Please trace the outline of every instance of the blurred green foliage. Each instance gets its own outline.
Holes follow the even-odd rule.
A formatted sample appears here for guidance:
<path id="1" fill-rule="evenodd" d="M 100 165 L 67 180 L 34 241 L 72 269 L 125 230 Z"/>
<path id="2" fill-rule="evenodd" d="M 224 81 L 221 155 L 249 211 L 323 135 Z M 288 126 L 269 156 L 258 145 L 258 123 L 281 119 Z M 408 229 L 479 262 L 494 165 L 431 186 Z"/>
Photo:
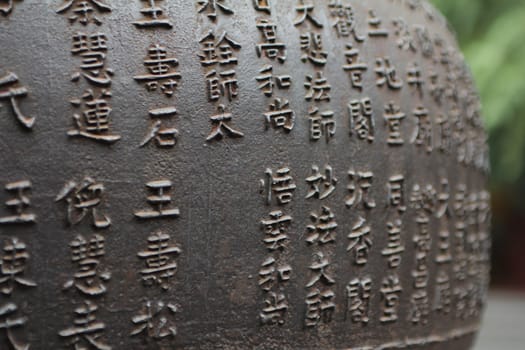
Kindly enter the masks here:
<path id="1" fill-rule="evenodd" d="M 521 0 L 431 0 L 447 18 L 457 34 L 460 45 L 470 66 L 481 95 L 485 124 L 489 134 L 492 170 L 492 184 L 494 189 L 512 188 L 525 194 L 525 116 L 521 114 L 525 109 L 525 1 Z M 516 204 L 524 202 L 519 198 Z M 514 197 L 520 196 L 515 192 Z"/>

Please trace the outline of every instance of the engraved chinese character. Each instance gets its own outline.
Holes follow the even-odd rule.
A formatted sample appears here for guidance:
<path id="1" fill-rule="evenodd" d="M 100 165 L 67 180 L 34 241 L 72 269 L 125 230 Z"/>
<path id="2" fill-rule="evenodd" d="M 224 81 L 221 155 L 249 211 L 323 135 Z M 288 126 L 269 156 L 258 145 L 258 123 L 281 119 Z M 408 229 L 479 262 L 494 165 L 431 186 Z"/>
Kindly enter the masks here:
<path id="1" fill-rule="evenodd" d="M 490 222 L 491 212 L 491 206 L 490 204 L 491 200 L 491 196 L 489 192 L 485 190 L 480 192 L 479 197 L 480 202 L 479 205 L 478 210 L 479 208 L 478 223 L 481 225 Z"/>
<path id="2" fill-rule="evenodd" d="M 455 310 L 455 314 L 456 318 L 462 319 L 466 319 L 468 316 L 468 298 L 469 294 L 467 289 L 464 287 L 458 287 L 454 289 L 455 306 L 454 304 Z"/>
<path id="3" fill-rule="evenodd" d="M 356 135 L 359 139 L 364 141 L 373 142 L 375 138 L 375 121 L 373 113 L 371 98 L 366 97 L 361 100 L 351 100 L 348 105 L 350 130 L 350 135 Z"/>
<path id="4" fill-rule="evenodd" d="M 349 73 L 352 87 L 359 90 L 362 90 L 363 82 L 363 74 L 368 70 L 368 65 L 359 59 L 359 49 L 354 49 L 352 44 L 347 44 L 345 52 L 346 64 L 342 66 L 344 70 Z"/>
<path id="5" fill-rule="evenodd" d="M 13 329 L 20 328 L 24 327 L 27 321 L 27 317 L 19 317 L 14 315 L 18 312 L 18 306 L 13 303 L 7 303 L 7 304 L 0 306 L 0 328 L 6 335 L 7 340 L 6 340 L 8 349 L 11 347 L 15 350 L 27 350 L 30 348 L 30 344 L 17 340 L 13 333 Z"/>
<path id="6" fill-rule="evenodd" d="M 442 177 L 441 181 L 441 190 L 437 196 L 437 205 L 436 214 L 435 214 L 437 218 L 441 218 L 445 216 L 449 218 L 452 214 L 450 208 L 449 209 L 450 189 L 448 179 Z"/>
<path id="7" fill-rule="evenodd" d="M 390 58 L 387 57 L 383 58 L 376 58 L 376 67 L 375 71 L 377 75 L 376 85 L 379 87 L 383 87 L 386 84 L 389 88 L 393 90 L 397 90 L 401 89 L 403 85 L 403 81 L 397 77 L 397 72 L 395 68 L 391 63 Z"/>
<path id="8" fill-rule="evenodd" d="M 134 76 L 134 79 L 139 82 L 144 82 L 148 91 L 155 91 L 159 88 L 162 93 L 169 97 L 173 95 L 178 83 L 181 78 L 181 74 L 174 69 L 178 64 L 177 58 L 172 57 L 168 57 L 166 47 L 156 44 L 148 48 L 148 55 L 144 61 L 144 66 L 148 69 L 148 74 Z"/>
<path id="9" fill-rule="evenodd" d="M 265 13 L 271 14 L 271 1 L 269 0 L 253 0 L 254 4 L 254 8 L 258 11 L 267 12 Z"/>
<path id="10" fill-rule="evenodd" d="M 397 209 L 402 214 L 406 209 L 404 194 L 404 175 L 395 175 L 390 177 L 387 185 L 388 195 L 388 204 Z"/>
<path id="11" fill-rule="evenodd" d="M 140 20 L 134 21 L 133 24 L 139 28 L 157 27 L 172 28 L 173 26 L 169 20 L 164 14 L 164 12 L 161 7 L 156 4 L 163 0 L 141 0 L 142 2 L 146 2 L 145 7 L 140 10 L 145 18 Z"/>
<path id="12" fill-rule="evenodd" d="M 312 168 L 312 175 L 307 178 L 306 181 L 309 186 L 309 190 L 306 198 L 313 198 L 324 199 L 331 195 L 335 191 L 336 185 L 338 180 L 334 176 L 332 167 L 327 164 L 324 168 L 324 176 L 320 171 L 318 166 L 314 165 Z"/>
<path id="13" fill-rule="evenodd" d="M 93 225 L 97 228 L 106 228 L 110 226 L 111 222 L 110 218 L 103 214 L 99 214 L 99 208 L 102 201 L 102 196 L 104 192 L 104 185 L 89 177 L 85 177 L 81 183 L 71 181 L 66 184 L 56 197 L 55 201 L 60 201 L 65 200 L 68 206 L 67 211 L 67 220 L 70 225 L 75 225 L 81 222 L 87 215 L 91 214 L 93 221 Z"/>
<path id="14" fill-rule="evenodd" d="M 218 101 L 223 94 L 220 84 L 221 77 L 218 75 L 216 70 L 213 70 L 208 73 L 207 73 L 205 77 L 206 81 L 206 88 L 209 102 L 210 101 Z"/>
<path id="15" fill-rule="evenodd" d="M 264 113 L 265 119 L 265 126 L 267 130 L 270 126 L 276 129 L 283 129 L 286 133 L 290 132 L 293 128 L 295 124 L 295 113 L 289 106 L 288 100 L 276 98 L 270 106 L 269 111 Z"/>
<path id="16" fill-rule="evenodd" d="M 471 192 L 468 196 L 466 209 L 467 211 L 467 218 L 466 216 L 467 225 L 472 227 L 477 230 L 478 214 L 478 193 L 476 192 Z M 446 197 L 448 193 L 448 183 L 443 187 L 444 191 L 444 196 Z"/>
<path id="17" fill-rule="evenodd" d="M 96 16 L 102 13 L 111 11 L 111 7 L 101 0 L 64 0 L 64 4 L 59 8 L 55 11 L 60 14 L 68 15 L 68 18 L 71 23 L 75 23 L 77 21 L 83 25 L 86 25 L 90 23 L 93 23 L 97 25 L 102 25 L 100 18 Z"/>
<path id="18" fill-rule="evenodd" d="M 238 60 L 234 53 L 235 51 L 239 51 L 241 49 L 241 45 L 237 42 L 230 38 L 225 31 L 217 41 L 215 39 L 216 36 L 211 29 L 199 42 L 201 45 L 202 51 L 198 56 L 200 59 L 201 65 L 205 67 L 217 64 L 224 65 L 237 64 Z"/>
<path id="19" fill-rule="evenodd" d="M 210 117 L 213 127 L 211 131 L 206 140 L 207 142 L 212 141 L 216 139 L 221 139 L 225 136 L 232 138 L 244 137 L 243 133 L 235 129 L 229 125 L 232 119 L 232 114 L 225 111 L 225 106 L 221 104 L 217 107 L 218 114 Z"/>
<path id="20" fill-rule="evenodd" d="M 351 35 L 353 35 L 355 41 L 360 43 L 365 40 L 365 36 L 360 36 L 357 32 L 356 26 L 356 22 L 354 11 L 351 5 L 347 4 L 343 5 L 342 0 L 330 0 L 329 6 L 330 12 L 331 17 L 336 18 L 336 21 L 333 25 L 337 33 L 338 37 L 348 37 Z"/>
<path id="21" fill-rule="evenodd" d="M 230 70 L 219 72 L 218 75 L 216 70 L 212 70 L 205 76 L 207 85 L 208 99 L 211 101 L 216 101 L 220 99 L 220 97 L 227 97 L 229 101 L 231 101 L 238 96 L 238 82 L 235 70 Z"/>
<path id="22" fill-rule="evenodd" d="M 335 299 L 335 293 L 330 289 L 322 291 L 316 288 L 308 293 L 306 300 L 306 308 L 305 327 L 315 327 L 321 322 L 327 323 L 331 322 L 333 313 L 334 313 L 336 308 Z"/>
<path id="23" fill-rule="evenodd" d="M 421 69 L 416 61 L 412 65 L 407 68 L 407 83 L 412 87 L 416 89 L 420 95 L 421 97 L 423 94 L 423 90 L 424 80 L 422 76 Z"/>
<path id="24" fill-rule="evenodd" d="M 31 189 L 32 185 L 30 181 L 23 180 L 9 183 L 5 186 L 5 190 L 11 194 L 13 197 L 5 202 L 6 207 L 12 211 L 11 215 L 0 217 L 0 224 L 19 224 L 34 223 L 36 219 L 36 215 L 27 211 L 31 204 L 30 198 L 28 193 Z"/>
<path id="25" fill-rule="evenodd" d="M 225 4 L 225 0 L 199 0 L 198 3 L 199 7 L 198 12 L 201 13 L 206 13 L 209 18 L 213 21 L 215 21 L 218 15 L 217 9 L 219 9 L 223 14 L 230 15 L 234 13 L 232 9 Z"/>
<path id="26" fill-rule="evenodd" d="M 433 151 L 433 134 L 432 121 L 429 115 L 429 111 L 425 108 L 419 105 L 413 112 L 414 117 L 417 119 L 417 124 L 412 137 L 411 143 L 415 143 L 418 147 L 425 147 L 428 154 Z"/>
<path id="27" fill-rule="evenodd" d="M 27 96 L 28 92 L 27 88 L 19 84 L 18 77 L 15 73 L 10 72 L 3 76 L 0 77 L 0 100 L 8 100 L 12 110 L 18 120 L 25 128 L 30 129 L 34 126 L 35 118 L 24 115 L 20 109 L 18 102 L 19 98 Z"/>
<path id="28" fill-rule="evenodd" d="M 353 226 L 351 231 L 348 237 L 351 241 L 346 250 L 350 252 L 353 251 L 354 253 L 354 263 L 357 265 L 365 265 L 368 261 L 369 251 L 372 245 L 372 241 L 369 237 L 371 229 L 364 218 L 359 217 L 358 222 Z"/>
<path id="29" fill-rule="evenodd" d="M 108 49 L 107 42 L 107 36 L 102 33 L 98 33 L 89 35 L 85 33 L 79 32 L 73 36 L 73 42 L 71 51 L 73 55 L 82 57 L 82 63 L 80 67 L 83 73 L 77 72 L 72 75 L 72 81 L 77 81 L 82 75 L 89 83 L 107 87 L 111 84 L 111 77 L 114 73 L 112 69 L 105 68 L 106 53 Z"/>
<path id="30" fill-rule="evenodd" d="M 268 250 L 272 251 L 279 250 L 284 250 L 289 240 L 288 231 L 292 221 L 292 217 L 288 215 L 285 215 L 282 211 L 278 210 L 270 212 L 269 218 L 261 221 L 262 228 L 265 235 L 263 241 Z"/>
<path id="31" fill-rule="evenodd" d="M 410 195 L 410 201 L 411 207 L 418 211 L 421 217 L 426 213 L 433 214 L 436 207 L 437 193 L 433 186 L 430 184 L 426 185 L 423 189 L 419 184 L 414 184 L 412 191 Z"/>
<path id="32" fill-rule="evenodd" d="M 82 115 L 75 113 L 74 118 L 75 128 L 67 132 L 68 136 L 82 137 L 101 142 L 111 144 L 116 142 L 121 139 L 121 135 L 115 135 L 110 132 L 110 115 L 112 111 L 108 101 L 112 95 L 110 91 L 104 89 L 97 97 L 92 89 L 86 90 L 81 99 L 77 99 L 71 100 L 71 104 L 77 108 L 82 108 Z"/>
<path id="33" fill-rule="evenodd" d="M 15 238 L 10 238 L 4 243 L 3 250 L 3 254 L 0 263 L 0 290 L 3 295 L 11 295 L 16 285 L 27 287 L 36 287 L 36 283 L 24 277 L 25 272 L 27 265 L 27 261 L 29 258 L 29 254 L 27 250 L 26 244 Z"/>
<path id="34" fill-rule="evenodd" d="M 428 295 L 425 290 L 419 290 L 413 293 L 410 301 L 411 303 L 409 319 L 412 323 L 417 324 L 421 324 L 423 325 L 428 323 L 429 309 L 429 304 Z"/>
<path id="35" fill-rule="evenodd" d="M 258 283 L 261 288 L 265 291 L 271 291 L 277 285 L 289 281 L 291 276 L 292 270 L 291 266 L 288 264 L 279 263 L 272 257 L 268 257 L 262 264 L 259 273 L 259 279 Z"/>
<path id="36" fill-rule="evenodd" d="M 374 176 L 372 172 L 356 172 L 351 169 L 348 173 L 349 179 L 349 184 L 347 188 L 350 193 L 345 202 L 347 207 L 352 207 L 362 203 L 365 209 L 372 209 L 376 207 L 376 204 L 373 198 L 370 197 L 369 191 L 372 185 L 373 177 Z"/>
<path id="37" fill-rule="evenodd" d="M 441 270 L 438 274 L 436 281 L 436 288 L 435 295 L 434 310 L 442 314 L 447 315 L 451 312 L 452 302 L 452 292 L 451 288 L 450 279 L 448 275 L 445 271 Z"/>
<path id="38" fill-rule="evenodd" d="M 380 323 L 387 323 L 396 322 L 398 319 L 398 308 L 400 301 L 400 295 L 402 291 L 401 283 L 396 275 L 389 275 L 383 279 L 381 289 L 380 288 L 381 295 L 381 299 L 383 303 L 382 309 L 382 313 L 380 319 Z"/>
<path id="39" fill-rule="evenodd" d="M 270 65 L 264 67 L 259 71 L 260 75 L 254 79 L 260 83 L 259 88 L 268 97 L 272 96 L 273 94 L 273 89 L 275 84 L 273 78 L 273 73 L 272 75 L 273 67 Z"/>
<path id="40" fill-rule="evenodd" d="M 466 214 L 465 208 L 466 202 L 466 195 L 467 189 L 465 184 L 459 184 L 456 189 L 456 193 L 454 197 L 454 202 L 453 206 L 455 214 L 462 221 L 463 221 Z"/>
<path id="41" fill-rule="evenodd" d="M 285 316 L 288 309 L 288 304 L 285 295 L 281 293 L 270 292 L 264 301 L 264 307 L 261 313 L 260 312 L 260 317 L 262 324 L 272 325 L 275 324 L 283 325 L 285 322 Z"/>
<path id="42" fill-rule="evenodd" d="M 434 45 L 432 40 L 430 37 L 430 33 L 428 29 L 427 28 L 420 25 L 416 25 L 415 28 L 416 36 L 419 42 L 419 43 L 423 56 L 429 58 L 433 56 L 434 54 Z"/>
<path id="43" fill-rule="evenodd" d="M 388 240 L 387 247 L 381 251 L 382 256 L 386 257 L 388 261 L 388 268 L 395 269 L 401 265 L 402 258 L 402 254 L 405 249 L 402 243 L 401 236 L 401 228 L 402 224 L 401 220 L 397 219 L 395 221 L 387 223 Z"/>
<path id="44" fill-rule="evenodd" d="M 409 8 L 414 11 L 420 9 L 422 6 L 422 0 L 407 0 L 406 2 Z"/>
<path id="45" fill-rule="evenodd" d="M 260 83 L 259 88 L 267 97 L 273 96 L 274 86 L 277 85 L 278 89 L 288 89 L 291 85 L 292 79 L 290 75 L 273 76 L 273 65 L 266 65 L 259 71 L 260 75 L 259 75 L 254 79 Z"/>
<path id="46" fill-rule="evenodd" d="M 176 107 L 166 107 L 162 108 L 154 109 L 149 111 L 150 117 L 155 120 L 148 133 L 142 142 L 141 141 L 140 148 L 145 146 L 152 141 L 155 140 L 157 146 L 163 148 L 171 148 L 176 145 L 178 140 L 179 132 L 176 128 L 165 126 L 165 125 L 162 119 L 173 117 L 177 112 Z"/>
<path id="47" fill-rule="evenodd" d="M 435 62 L 439 62 L 448 69 L 452 64 L 452 60 L 454 55 L 454 51 L 452 47 L 451 46 L 446 44 L 442 37 L 436 34 L 434 37 L 434 43 L 437 49 L 436 51 L 440 50 L 439 51 L 439 58 L 435 60 L 437 61 Z"/>
<path id="48" fill-rule="evenodd" d="M 310 244 L 320 244 L 320 245 L 332 242 L 335 242 L 336 237 L 336 233 L 335 231 L 338 225 L 337 224 L 334 213 L 327 206 L 323 206 L 319 214 L 314 212 L 310 213 L 311 224 L 307 226 L 307 235 L 306 242 Z"/>
<path id="49" fill-rule="evenodd" d="M 169 337 L 175 337 L 177 334 L 177 329 L 173 319 L 179 308 L 178 306 L 172 303 L 165 303 L 161 301 L 153 302 L 147 301 L 140 313 L 132 318 L 132 321 L 135 327 L 131 333 L 132 336 L 143 334 L 149 338 L 160 340 Z"/>
<path id="50" fill-rule="evenodd" d="M 258 19 L 256 26 L 260 31 L 263 37 L 264 41 L 263 43 L 258 43 L 256 47 L 257 49 L 257 54 L 260 58 L 263 55 L 272 60 L 277 59 L 280 63 L 284 63 L 286 59 L 286 46 L 284 43 L 277 41 L 277 37 L 276 32 L 277 27 L 273 21 L 269 19 Z"/>
<path id="51" fill-rule="evenodd" d="M 326 285 L 330 285 L 335 284 L 334 278 L 330 276 L 328 270 L 330 263 L 327 257 L 321 252 L 318 252 L 313 255 L 313 261 L 309 268 L 313 273 L 313 276 L 305 287 L 309 288 L 319 283 Z"/>
<path id="52" fill-rule="evenodd" d="M 331 86 L 327 80 L 324 76 L 322 71 L 317 71 L 315 77 L 311 75 L 306 75 L 306 80 L 304 86 L 307 91 L 305 98 L 308 101 L 330 101 L 330 94 Z"/>
<path id="53" fill-rule="evenodd" d="M 410 31 L 410 28 L 407 22 L 402 18 L 397 18 L 392 21 L 395 28 L 394 33 L 398 38 L 396 42 L 399 48 L 406 51 L 410 50 L 415 53 L 417 50 L 415 41 Z"/>
<path id="54" fill-rule="evenodd" d="M 371 37 L 388 37 L 389 33 L 388 30 L 382 29 L 382 21 L 377 15 L 376 11 L 371 9 L 368 12 L 368 22 L 369 28 L 368 35 Z"/>
<path id="55" fill-rule="evenodd" d="M 428 275 L 428 270 L 426 266 L 427 254 L 431 249 L 432 238 L 430 234 L 430 221 L 429 217 L 425 216 L 419 216 L 414 220 L 418 226 L 418 231 L 413 240 L 416 249 L 420 254 L 416 254 L 416 268 L 413 272 L 414 281 L 414 285 L 418 288 L 426 287 L 427 283 Z"/>
<path id="56" fill-rule="evenodd" d="M 321 112 L 318 107 L 312 106 L 309 108 L 310 134 L 310 139 L 315 141 L 319 140 L 324 136 L 327 143 L 335 136 L 336 130 L 336 121 L 334 118 L 334 112 L 330 110 Z"/>
<path id="57" fill-rule="evenodd" d="M 446 114 L 440 114 L 436 120 L 437 124 L 438 132 L 437 130 L 438 136 L 436 142 L 436 146 L 441 152 L 446 153 L 450 153 L 452 145 L 452 130 L 450 120 Z"/>
<path id="58" fill-rule="evenodd" d="M 429 78 L 430 79 L 429 86 L 429 91 L 434 100 L 437 104 L 441 105 L 443 98 L 445 94 L 445 87 L 440 81 L 440 74 L 436 73 L 435 71 L 431 71 Z"/>
<path id="59" fill-rule="evenodd" d="M 90 301 L 86 300 L 83 305 L 76 308 L 75 311 L 75 315 L 74 326 L 66 329 L 59 332 L 59 335 L 67 341 L 67 345 L 72 347 L 74 349 L 81 349 L 108 350 L 112 350 L 111 346 L 106 345 L 104 341 L 99 338 L 101 338 L 106 327 L 104 323 L 97 320 L 96 313 L 98 309 L 97 305 Z"/>
<path id="60" fill-rule="evenodd" d="M 358 323 L 367 324 L 369 320 L 369 305 L 371 293 L 371 287 L 372 283 L 370 277 L 360 278 L 362 279 L 357 278 L 350 281 L 346 288 L 346 290 L 348 301 L 347 311 L 349 314 L 352 323 Z"/>
<path id="61" fill-rule="evenodd" d="M 323 28 L 323 25 L 318 19 L 313 16 L 313 12 L 315 7 L 312 3 L 305 4 L 305 0 L 299 0 L 299 4 L 295 8 L 298 13 L 297 17 L 294 21 L 294 25 L 296 26 L 304 24 L 306 20 L 310 21 L 313 25 L 319 28 Z"/>
<path id="62" fill-rule="evenodd" d="M 98 296 L 106 293 L 107 289 L 105 283 L 110 280 L 111 274 L 107 271 L 99 271 L 99 266 L 101 258 L 105 255 L 105 239 L 101 235 L 95 234 L 88 240 L 79 234 L 70 244 L 72 262 L 76 264 L 78 269 L 74 275 L 74 279 L 69 281 L 64 284 L 64 289 L 75 287 L 82 293 L 89 296 Z"/>
<path id="63" fill-rule="evenodd" d="M 175 244 L 174 245 L 170 244 L 170 235 L 159 232 L 154 232 L 148 238 L 148 249 L 138 253 L 138 257 L 144 260 L 147 267 L 141 270 L 142 280 L 146 286 L 150 286 L 156 284 L 160 286 L 163 290 L 168 290 L 169 288 L 168 280 L 176 274 L 177 268 L 177 264 L 175 260 L 181 252 L 179 245 Z"/>
<path id="64" fill-rule="evenodd" d="M 401 127 L 403 119 L 406 117 L 406 114 L 401 111 L 400 107 L 391 101 L 385 107 L 384 117 L 387 128 L 388 133 L 387 144 L 393 146 L 400 146 L 404 144 L 404 140 L 402 136 Z"/>
<path id="65" fill-rule="evenodd" d="M 291 203 L 296 186 L 295 182 L 290 173 L 290 169 L 288 167 L 284 167 L 277 170 L 275 174 L 271 169 L 267 168 L 265 172 L 266 180 L 260 180 L 261 188 L 260 194 L 266 193 L 266 201 L 267 205 L 271 205 L 273 195 L 275 195 L 278 205 L 285 205 Z"/>
<path id="66" fill-rule="evenodd" d="M 301 52 L 302 50 L 301 60 L 304 62 L 310 61 L 312 63 L 316 65 L 325 65 L 327 62 L 328 52 L 323 49 L 322 37 L 320 33 L 308 32 L 300 35 Z"/>
<path id="67" fill-rule="evenodd" d="M 442 230 L 444 231 L 440 231 L 438 239 L 438 253 L 434 261 L 439 265 L 448 263 L 452 261 L 451 245 L 450 238 L 450 233 L 446 230 Z"/>
<path id="68" fill-rule="evenodd" d="M 146 186 L 151 193 L 147 198 L 147 201 L 151 208 L 138 211 L 135 211 L 134 215 L 138 218 L 143 219 L 153 219 L 166 217 L 169 218 L 177 218 L 180 214 L 180 210 L 176 207 L 170 207 L 172 200 L 170 193 L 173 183 L 168 180 L 159 180 L 146 183 Z"/>

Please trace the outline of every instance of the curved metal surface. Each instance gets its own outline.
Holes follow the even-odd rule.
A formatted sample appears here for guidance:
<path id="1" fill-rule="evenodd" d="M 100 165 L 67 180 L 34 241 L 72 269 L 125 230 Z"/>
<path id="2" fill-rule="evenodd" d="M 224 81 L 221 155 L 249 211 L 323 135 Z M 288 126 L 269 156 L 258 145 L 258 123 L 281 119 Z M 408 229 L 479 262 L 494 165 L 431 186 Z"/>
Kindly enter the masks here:
<path id="1" fill-rule="evenodd" d="M 440 15 L 424 1 L 206 0 L 162 1 L 116 0 L 0 1 L 0 178 L 2 207 L 0 211 L 0 348 L 25 349 L 466 349 L 477 331 L 488 282 L 490 209 L 486 181 L 488 171 L 487 144 L 479 113 L 479 98 L 454 38 Z"/>

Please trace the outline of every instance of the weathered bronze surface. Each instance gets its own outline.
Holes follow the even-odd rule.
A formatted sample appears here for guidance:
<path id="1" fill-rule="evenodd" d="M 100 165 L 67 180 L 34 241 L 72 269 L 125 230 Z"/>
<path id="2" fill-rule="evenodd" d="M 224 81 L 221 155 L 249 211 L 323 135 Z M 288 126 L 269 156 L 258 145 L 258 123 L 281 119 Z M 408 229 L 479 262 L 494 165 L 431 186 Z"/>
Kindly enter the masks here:
<path id="1" fill-rule="evenodd" d="M 487 146 L 479 112 L 479 100 L 468 69 L 442 16 L 422 0 L 55 0 L 0 0 L 0 202 L 6 203 L 0 210 L 0 349 L 439 349 L 456 350 L 469 348 L 478 328 L 488 282 L 490 240 Z"/>

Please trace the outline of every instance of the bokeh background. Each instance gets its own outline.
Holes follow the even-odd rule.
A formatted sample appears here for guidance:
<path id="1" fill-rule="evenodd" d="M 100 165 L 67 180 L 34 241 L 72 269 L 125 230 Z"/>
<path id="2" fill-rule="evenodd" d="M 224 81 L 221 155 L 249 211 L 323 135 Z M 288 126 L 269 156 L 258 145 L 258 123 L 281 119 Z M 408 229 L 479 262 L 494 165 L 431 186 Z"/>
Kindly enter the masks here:
<path id="1" fill-rule="evenodd" d="M 459 43 L 471 68 L 481 95 L 484 120 L 489 136 L 491 163 L 491 187 L 493 212 L 493 256 L 492 285 L 494 289 L 518 290 L 525 293 L 525 118 L 523 114 L 525 110 L 525 0 L 430 0 L 445 15 L 456 32 Z"/>

